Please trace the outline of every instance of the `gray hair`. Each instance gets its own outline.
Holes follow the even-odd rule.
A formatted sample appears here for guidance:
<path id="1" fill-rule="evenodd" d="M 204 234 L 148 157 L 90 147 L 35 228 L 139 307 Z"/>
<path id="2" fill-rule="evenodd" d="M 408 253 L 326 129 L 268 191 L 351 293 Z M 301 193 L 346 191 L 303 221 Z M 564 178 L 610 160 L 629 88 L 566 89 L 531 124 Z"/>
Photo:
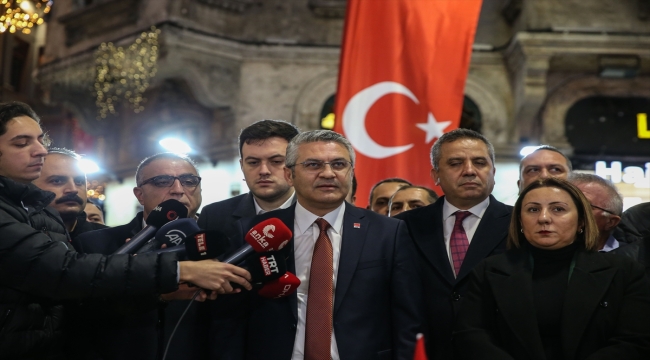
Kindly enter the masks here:
<path id="1" fill-rule="evenodd" d="M 313 131 L 309 131 L 303 132 L 294 137 L 288 144 L 286 152 L 286 166 L 291 167 L 295 166 L 298 159 L 298 148 L 301 144 L 317 142 L 334 142 L 343 145 L 349 153 L 352 166 L 354 166 L 355 160 L 355 152 L 350 142 L 340 134 L 330 130 L 315 130 Z"/>
<path id="2" fill-rule="evenodd" d="M 482 141 L 486 145 L 493 167 L 495 163 L 494 147 L 485 136 L 473 130 L 461 128 L 458 128 L 442 135 L 434 144 L 431 149 L 430 156 L 430 160 L 433 167 L 437 172 L 439 168 L 439 162 L 442 155 L 441 150 L 442 144 L 449 143 L 462 139 L 473 139 Z"/>
<path id="3" fill-rule="evenodd" d="M 145 181 L 142 178 L 142 173 L 143 169 L 153 162 L 162 159 L 181 160 L 186 162 L 192 166 L 198 175 L 198 170 L 195 163 L 192 159 L 185 155 L 171 152 L 165 152 L 153 155 L 146 158 L 139 164 L 137 168 L 135 177 L 137 186 L 140 186 L 142 181 Z"/>
<path id="4" fill-rule="evenodd" d="M 48 155 L 53 154 L 57 154 L 66 156 L 70 157 L 75 160 L 81 160 L 82 156 L 72 150 L 65 148 L 58 148 L 54 147 L 56 148 L 49 148 L 48 151 Z"/>
<path id="5" fill-rule="evenodd" d="M 605 190 L 607 199 L 605 205 L 606 209 L 616 215 L 621 216 L 623 209 L 623 202 L 622 197 L 617 189 L 612 182 L 596 175 L 583 173 L 572 173 L 567 180 L 578 187 L 583 184 L 589 184 L 591 183 L 599 185 Z"/>

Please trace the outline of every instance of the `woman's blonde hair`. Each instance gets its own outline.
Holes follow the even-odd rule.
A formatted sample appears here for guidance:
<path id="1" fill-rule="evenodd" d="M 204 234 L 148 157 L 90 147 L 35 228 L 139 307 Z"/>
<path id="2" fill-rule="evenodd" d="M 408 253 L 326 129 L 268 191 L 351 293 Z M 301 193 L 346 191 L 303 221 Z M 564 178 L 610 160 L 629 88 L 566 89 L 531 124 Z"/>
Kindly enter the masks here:
<path id="1" fill-rule="evenodd" d="M 583 224 L 583 231 L 576 234 L 576 240 L 582 242 L 588 251 L 596 251 L 598 246 L 597 240 L 599 233 L 596 223 L 591 210 L 591 205 L 582 192 L 574 185 L 565 180 L 554 178 L 543 178 L 537 180 L 530 184 L 523 190 L 514 206 L 513 215 L 511 219 L 507 244 L 507 248 L 520 248 L 522 242 L 528 242 L 521 230 L 521 213 L 523 200 L 526 194 L 535 189 L 548 187 L 562 190 L 569 194 L 573 201 L 578 211 L 578 224 Z"/>

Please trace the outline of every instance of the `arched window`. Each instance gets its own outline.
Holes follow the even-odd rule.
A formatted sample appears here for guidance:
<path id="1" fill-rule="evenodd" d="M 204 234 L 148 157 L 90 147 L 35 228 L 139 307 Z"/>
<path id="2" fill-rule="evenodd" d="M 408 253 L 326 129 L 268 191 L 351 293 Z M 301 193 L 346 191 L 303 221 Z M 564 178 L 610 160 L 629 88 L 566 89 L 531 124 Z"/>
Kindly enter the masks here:
<path id="1" fill-rule="evenodd" d="M 320 117 L 320 129 L 333 130 L 335 123 L 334 110 L 335 94 L 332 94 L 325 102 L 321 110 Z"/>
<path id="2" fill-rule="evenodd" d="M 473 130 L 481 133 L 482 125 L 482 118 L 480 110 L 474 101 L 465 95 L 464 98 L 463 105 L 460 123 L 459 127 Z"/>

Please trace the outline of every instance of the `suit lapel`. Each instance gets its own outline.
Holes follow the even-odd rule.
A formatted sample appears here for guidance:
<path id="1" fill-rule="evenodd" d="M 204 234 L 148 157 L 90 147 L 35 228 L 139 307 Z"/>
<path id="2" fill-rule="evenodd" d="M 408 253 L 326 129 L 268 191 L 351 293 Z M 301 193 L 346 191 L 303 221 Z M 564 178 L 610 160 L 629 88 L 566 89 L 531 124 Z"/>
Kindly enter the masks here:
<path id="1" fill-rule="evenodd" d="M 617 271 L 596 253 L 588 253 L 580 250 L 576 259 L 576 264 L 569 282 L 563 309 L 561 337 L 564 348 L 565 358 L 575 358 L 577 348 L 591 317 L 610 285 Z"/>
<path id="2" fill-rule="evenodd" d="M 469 274 L 475 266 L 489 255 L 507 236 L 511 215 L 511 209 L 497 201 L 494 197 L 490 195 L 490 203 L 483 216 L 476 230 L 465 257 L 456 281 L 459 281 Z"/>
<path id="3" fill-rule="evenodd" d="M 253 201 L 253 197 L 250 192 L 245 195 L 234 210 L 232 214 L 235 218 L 251 217 L 256 215 L 254 202 Z"/>
<path id="4" fill-rule="evenodd" d="M 426 261 L 444 277 L 450 285 L 454 285 L 455 279 L 449 260 L 448 254 L 445 246 L 444 237 L 442 216 L 442 209 L 444 201 L 444 197 L 440 197 L 435 203 L 424 208 L 416 213 L 410 214 L 406 214 L 407 223 L 413 239 Z M 407 216 L 412 214 L 412 217 Z"/>
<path id="5" fill-rule="evenodd" d="M 335 315 L 342 302 L 343 299 L 348 290 L 356 269 L 366 238 L 369 227 L 369 220 L 364 216 L 363 211 L 351 205 L 346 203 L 342 229 L 342 238 L 335 295 L 335 300 L 333 314 Z"/>
<path id="6" fill-rule="evenodd" d="M 532 292 L 532 271 L 527 256 L 528 252 L 520 251 L 513 251 L 508 254 L 507 261 L 496 264 L 493 268 L 487 271 L 486 276 L 492 289 L 499 311 L 517 339 L 528 351 L 531 360 L 537 359 L 542 360 L 544 352 L 539 333 L 534 307 Z"/>

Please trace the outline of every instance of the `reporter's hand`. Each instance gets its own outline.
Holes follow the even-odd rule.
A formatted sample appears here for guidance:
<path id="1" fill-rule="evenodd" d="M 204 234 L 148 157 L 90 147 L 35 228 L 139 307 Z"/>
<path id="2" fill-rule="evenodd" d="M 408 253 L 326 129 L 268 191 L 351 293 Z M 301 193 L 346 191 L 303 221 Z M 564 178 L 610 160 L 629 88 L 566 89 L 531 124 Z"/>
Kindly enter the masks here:
<path id="1" fill-rule="evenodd" d="M 233 289 L 229 282 L 237 283 L 249 291 L 253 288 L 250 283 L 251 277 L 250 273 L 246 270 L 231 264 L 224 263 L 213 260 L 204 260 L 200 261 L 180 261 L 180 280 L 192 283 L 201 288 L 215 291 L 219 294 L 239 293 L 242 289 Z"/>

